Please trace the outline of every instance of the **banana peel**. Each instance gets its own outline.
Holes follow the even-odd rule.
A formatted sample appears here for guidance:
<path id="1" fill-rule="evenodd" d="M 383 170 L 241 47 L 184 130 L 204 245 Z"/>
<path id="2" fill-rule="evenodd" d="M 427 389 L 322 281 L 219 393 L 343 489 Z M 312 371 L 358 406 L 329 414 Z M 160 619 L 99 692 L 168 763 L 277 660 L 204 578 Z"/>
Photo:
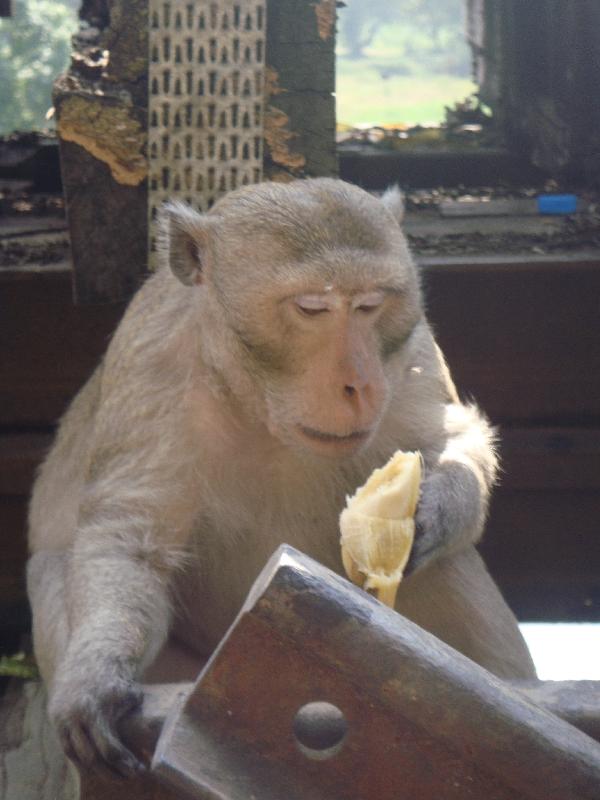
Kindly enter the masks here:
<path id="1" fill-rule="evenodd" d="M 354 583 L 368 591 L 374 592 L 378 599 L 390 607 L 394 606 L 397 591 L 413 544 L 415 528 L 414 517 L 419 497 L 422 470 L 420 453 L 397 451 L 383 467 L 375 469 L 364 485 L 358 488 L 355 494 L 347 499 L 347 505 L 340 515 L 341 547 L 342 562 L 347 575 Z"/>

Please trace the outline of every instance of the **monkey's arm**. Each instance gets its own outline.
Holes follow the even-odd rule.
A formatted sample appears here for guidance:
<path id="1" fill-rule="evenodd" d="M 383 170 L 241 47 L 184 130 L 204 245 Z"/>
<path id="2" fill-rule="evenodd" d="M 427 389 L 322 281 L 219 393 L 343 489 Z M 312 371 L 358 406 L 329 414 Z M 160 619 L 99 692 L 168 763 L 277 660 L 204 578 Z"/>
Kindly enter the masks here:
<path id="1" fill-rule="evenodd" d="M 141 692 L 136 682 L 144 668 L 154 659 L 167 634 L 170 616 L 170 581 L 183 556 L 198 498 L 188 485 L 194 473 L 187 455 L 191 445 L 182 441 L 172 403 L 163 401 L 158 390 L 146 400 L 125 390 L 114 401 L 105 397 L 95 419 L 89 469 L 81 494 L 77 526 L 66 560 L 64 575 L 64 608 L 68 629 L 68 640 L 49 682 L 49 710 L 68 753 L 79 765 L 104 765 L 121 774 L 129 774 L 140 766 L 120 742 L 115 730 L 118 720 L 140 702 Z"/>
<path id="2" fill-rule="evenodd" d="M 438 372 L 441 387 L 439 400 L 441 421 L 440 442 L 425 454 L 425 469 L 416 516 L 416 536 L 406 574 L 422 568 L 434 559 L 450 554 L 478 541 L 482 534 L 487 512 L 490 492 L 495 480 L 497 469 L 497 459 L 494 446 L 495 434 L 488 422 L 475 405 L 465 405 L 460 402 L 439 348 L 435 347 Z"/>
<path id="3" fill-rule="evenodd" d="M 50 687 L 49 713 L 56 726 L 66 752 L 78 765 L 106 767 L 120 775 L 130 775 L 141 766 L 121 743 L 116 732 L 117 721 L 141 702 L 142 692 L 136 681 L 141 671 L 155 656 L 166 637 L 169 621 L 168 574 L 144 547 L 125 546 L 107 527 L 104 519 L 104 529 L 94 542 L 93 521 L 81 527 L 67 567 L 66 606 L 70 634 L 67 647 L 59 662 Z M 129 532 L 124 525 L 122 530 L 123 540 Z M 148 540 L 153 533 L 147 528 Z"/>

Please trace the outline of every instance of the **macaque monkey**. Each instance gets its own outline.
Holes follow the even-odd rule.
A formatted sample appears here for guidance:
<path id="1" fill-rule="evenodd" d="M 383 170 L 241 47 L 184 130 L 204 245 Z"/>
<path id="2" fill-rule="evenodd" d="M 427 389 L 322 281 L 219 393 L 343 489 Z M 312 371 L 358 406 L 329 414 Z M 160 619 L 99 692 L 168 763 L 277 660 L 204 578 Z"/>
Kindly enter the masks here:
<path id="1" fill-rule="evenodd" d="M 481 535 L 496 468 L 493 432 L 477 408 L 460 402 L 424 314 L 418 277 L 401 230 L 402 198 L 394 188 L 378 199 L 358 188 L 332 178 L 250 186 L 225 196 L 205 215 L 177 203 L 164 208 L 160 267 L 135 296 L 101 363 L 64 416 L 55 443 L 37 478 L 31 503 L 28 589 L 33 611 L 35 652 L 49 692 L 49 711 L 69 757 L 79 765 L 129 775 L 141 767 L 119 739 L 117 722 L 141 702 L 141 683 L 153 662 L 167 664 L 161 678 L 181 678 L 185 655 L 189 679 L 229 627 L 257 573 L 280 542 L 287 542 L 342 574 L 338 520 L 346 498 L 398 449 L 421 451 L 425 471 L 416 518 L 417 533 L 407 575 L 398 592 L 397 610 L 500 676 L 529 678 L 536 674 L 517 624 L 473 547 Z"/>

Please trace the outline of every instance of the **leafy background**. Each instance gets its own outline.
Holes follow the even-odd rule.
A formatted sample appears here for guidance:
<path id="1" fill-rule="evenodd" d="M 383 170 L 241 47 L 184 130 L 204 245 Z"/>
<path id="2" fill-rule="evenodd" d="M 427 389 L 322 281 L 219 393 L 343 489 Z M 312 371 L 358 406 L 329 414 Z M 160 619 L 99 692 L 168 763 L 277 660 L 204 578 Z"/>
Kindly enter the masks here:
<path id="1" fill-rule="evenodd" d="M 470 55 L 465 39 L 465 0 L 347 0 L 346 8 L 340 9 L 338 27 L 337 96 L 339 122 L 348 124 L 399 123 L 410 124 L 442 121 L 445 106 L 464 98 L 476 89 L 470 78 Z M 69 60 L 70 37 L 76 29 L 79 0 L 16 0 L 12 18 L 0 20 L 0 133 L 52 127 L 46 116 L 51 104 L 52 81 L 66 68 Z"/>
<path id="2" fill-rule="evenodd" d="M 70 38 L 77 26 L 77 16 L 78 0 L 63 2 L 52 0 L 17 0 L 13 5 L 13 17 L 0 19 L 0 133 L 8 133 L 17 130 L 26 130 L 47 128 L 46 114 L 52 105 L 51 94 L 53 80 L 66 68 L 69 60 Z"/>
<path id="3" fill-rule="evenodd" d="M 477 90 L 471 78 L 471 55 L 466 40 L 466 4 L 464 0 L 347 0 L 346 8 L 340 10 L 338 26 L 337 71 L 337 122 L 353 125 L 362 124 L 397 124 L 438 123 L 444 119 L 444 107 L 461 100 Z"/>

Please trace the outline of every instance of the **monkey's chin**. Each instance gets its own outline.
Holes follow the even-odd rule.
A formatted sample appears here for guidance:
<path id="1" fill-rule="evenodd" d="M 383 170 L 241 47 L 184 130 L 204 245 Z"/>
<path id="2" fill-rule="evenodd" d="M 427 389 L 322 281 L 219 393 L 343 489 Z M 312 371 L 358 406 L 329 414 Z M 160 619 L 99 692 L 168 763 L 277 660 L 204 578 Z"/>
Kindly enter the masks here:
<path id="1" fill-rule="evenodd" d="M 372 431 L 356 431 L 346 435 L 339 435 L 325 432 L 310 428 L 306 426 L 298 425 L 296 430 L 305 448 L 313 454 L 330 458 L 337 458 L 350 456 L 362 450 L 372 436 Z"/>

